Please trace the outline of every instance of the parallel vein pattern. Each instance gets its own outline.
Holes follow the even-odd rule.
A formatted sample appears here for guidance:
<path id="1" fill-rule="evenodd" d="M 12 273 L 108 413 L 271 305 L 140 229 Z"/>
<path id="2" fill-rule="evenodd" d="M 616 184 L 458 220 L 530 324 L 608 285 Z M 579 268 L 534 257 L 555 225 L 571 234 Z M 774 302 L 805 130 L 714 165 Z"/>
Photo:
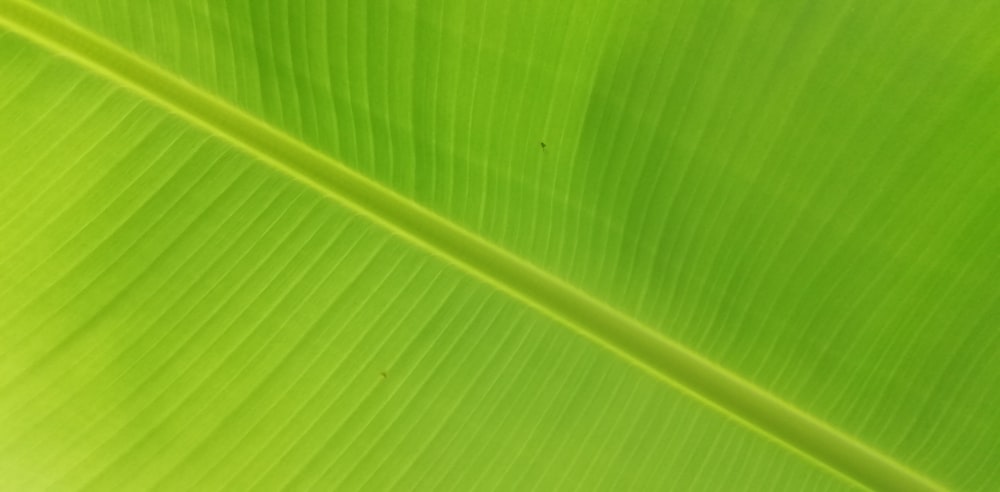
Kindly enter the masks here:
<path id="1" fill-rule="evenodd" d="M 0 179 L 0 204 L 15 196 L 33 204 L 4 215 L 0 268 L 0 376 L 0 490 L 202 490 L 307 488 L 349 490 L 579 489 L 609 487 L 720 489 L 738 477 L 748 492 L 764 484 L 796 490 L 845 490 L 844 482 L 681 395 L 462 272 L 341 208 L 326 198 L 128 92 L 5 31 L 0 34 L 0 85 L 17 89 L 0 95 L 0 122 L 3 139 Z M 48 128 L 63 129 L 67 138 L 44 138 Z M 600 418 L 585 411 L 592 404 L 604 406 Z"/>
<path id="2" fill-rule="evenodd" d="M 994 26 L 1000 4 L 987 2 L 739 0 L 708 4 L 691 0 L 494 1 L 240 0 L 226 1 L 34 0 L 37 4 L 332 158 L 469 231 L 539 266 L 809 413 L 957 490 L 997 490 L 1000 455 L 999 330 L 1000 160 L 1000 38 Z M 102 404 L 107 388 L 128 387 L 135 398 L 183 388 L 139 385 L 112 362 L 117 349 L 87 344 L 116 330 L 156 332 L 171 323 L 169 303 L 228 302 L 267 332 L 279 326 L 289 337 L 307 326 L 291 313 L 314 304 L 344 278 L 319 262 L 314 278 L 329 278 L 304 305 L 280 303 L 271 314 L 251 307 L 286 295 L 280 287 L 300 265 L 256 261 L 252 247 L 186 249 L 182 256 L 164 254 L 182 245 L 230 238 L 194 219 L 217 207 L 232 220 L 273 224 L 234 235 L 242 243 L 287 244 L 285 229 L 257 207 L 288 209 L 286 201 L 315 194 L 250 161 L 255 179 L 234 184 L 245 201 L 205 201 L 192 187 L 249 172 L 229 146 L 86 72 L 6 34 L 0 52 L 0 331 L 6 350 L 0 360 L 0 409 L 17 437 L 6 448 L 30 475 L 37 465 L 28 448 L 79 457 L 102 436 L 122 435 L 87 458 L 106 480 L 150 482 L 108 464 L 138 432 L 159 437 L 211 433 L 215 412 L 169 414 L 156 429 L 119 394 Z M 503 406 L 492 415 L 467 411 L 477 392 L 460 393 L 461 382 L 448 383 L 464 438 L 447 425 L 430 441 L 419 429 L 394 448 L 395 432 L 382 432 L 359 471 L 384 458 L 375 487 L 552 489 L 562 475 L 565 488 L 716 489 L 823 489 L 801 467 L 745 442 L 741 433 L 670 398 L 651 405 L 650 387 L 592 378 L 573 361 L 604 360 L 529 336 L 514 350 L 560 361 L 548 369 L 586 378 L 555 393 L 574 402 L 560 412 L 539 398 L 558 377 L 515 383 L 517 372 L 482 372 L 483 395 L 506 394 L 518 407 Z M 154 359 L 173 353 L 237 353 L 224 315 L 206 317 L 196 336 L 144 352 Z M 231 469 L 208 460 L 183 461 L 145 445 L 136 457 L 177 480 L 200 475 L 215 488 Z M 388 343 L 370 337 L 365 344 L 332 346 L 317 363 L 284 372 L 274 380 L 324 381 L 338 361 Z M 275 409 L 250 435 L 295 425 L 297 397 L 268 391 L 245 403 L 244 413 Z M 271 454 L 253 437 L 245 451 L 215 462 L 246 469 L 246 456 L 302 461 L 295 449 L 325 449 L 341 439 L 318 444 L 308 434 Z M 302 474 L 320 488 L 343 478 L 341 463 L 359 456 L 354 451 L 323 455 Z M 87 408 L 108 415 L 64 447 L 60 429 L 75 428 Z M 245 270 L 258 268 L 271 283 L 262 292 L 239 288 Z M 275 465 L 259 483 L 270 487 L 297 466 Z M 448 333 L 479 329 L 457 316 L 446 323 Z M 325 231 L 294 252 L 318 255 Z M 194 392 L 179 408 L 202 405 L 215 394 Z M 357 326 L 358 315 L 345 330 L 376 330 L 392 319 Z M 81 347 L 94 347 L 78 371 L 70 371 Z M 227 263 L 227 270 L 199 270 L 212 256 Z M 459 464 L 439 443 L 470 451 Z M 526 414 L 558 419 L 518 427 Z M 236 439 L 253 422 L 243 419 L 226 434 Z M 264 344 L 257 357 L 277 356 L 284 348 Z M 173 269 L 145 268 L 162 253 Z M 111 328 L 100 320 L 124 313 L 128 321 Z M 595 393 L 617 399 L 600 414 Z M 163 173 L 133 174 L 153 159 Z M 204 384 L 216 387 L 229 376 L 217 370 Z M 329 309 L 347 309 L 357 301 L 340 297 Z M 430 462 L 436 467 L 427 480 L 412 481 Z M 200 447 L 207 457 L 231 441 Z M 507 318 L 490 325 L 490 331 L 511 329 Z M 335 425 L 326 412 L 312 428 Z M 392 295 L 392 279 L 372 291 Z M 322 199 L 316 212 L 341 207 Z M 434 409 L 418 395 L 409 405 Z M 434 271 L 440 261 L 416 255 Z M 167 449 L 183 455 L 184 439 Z M 177 143 L 158 153 L 160 139 Z M 39 484 L 61 474 L 54 467 Z"/>
<path id="3" fill-rule="evenodd" d="M 859 483 L 885 490 L 936 490 L 936 485 L 755 387 L 565 283 L 469 233 L 272 128 L 152 66 L 26 3 L 5 1 L 1 21 L 7 27 L 124 84 L 175 111 L 208 130 L 413 241 L 465 267 L 471 273 L 574 328 L 627 359 L 642 366 L 821 463 Z"/>

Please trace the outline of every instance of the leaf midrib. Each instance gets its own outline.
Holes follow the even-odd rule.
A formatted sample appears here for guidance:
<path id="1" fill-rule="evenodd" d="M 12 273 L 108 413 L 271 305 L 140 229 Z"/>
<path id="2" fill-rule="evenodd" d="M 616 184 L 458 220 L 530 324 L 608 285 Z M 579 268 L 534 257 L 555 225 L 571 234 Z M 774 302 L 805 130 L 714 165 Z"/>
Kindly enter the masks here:
<path id="1" fill-rule="evenodd" d="M 943 490 L 937 484 L 768 393 L 556 277 L 460 227 L 216 97 L 49 12 L 21 0 L 0 0 L 0 25 L 123 86 L 176 113 L 200 127 L 414 243 L 562 323 L 628 361 L 643 368 L 680 389 L 850 481 L 880 490 Z"/>

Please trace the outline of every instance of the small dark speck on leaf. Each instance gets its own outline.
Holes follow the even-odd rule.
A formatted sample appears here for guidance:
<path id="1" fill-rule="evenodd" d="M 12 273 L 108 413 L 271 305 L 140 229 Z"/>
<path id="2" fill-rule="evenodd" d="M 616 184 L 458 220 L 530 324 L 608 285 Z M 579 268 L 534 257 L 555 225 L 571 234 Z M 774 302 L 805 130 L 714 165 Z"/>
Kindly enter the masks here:
<path id="1" fill-rule="evenodd" d="M 380 372 L 380 375 L 382 379 L 387 379 L 387 373 L 383 371 L 384 372 Z"/>
<path id="2" fill-rule="evenodd" d="M 540 142 L 540 146 L 543 151 L 545 150 L 547 146 L 544 142 Z"/>

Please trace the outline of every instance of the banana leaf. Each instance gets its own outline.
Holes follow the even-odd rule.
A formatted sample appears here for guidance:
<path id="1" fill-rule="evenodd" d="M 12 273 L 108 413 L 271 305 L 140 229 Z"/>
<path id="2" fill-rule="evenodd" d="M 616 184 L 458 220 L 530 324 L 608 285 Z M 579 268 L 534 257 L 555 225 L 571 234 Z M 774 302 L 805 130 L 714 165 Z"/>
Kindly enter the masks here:
<path id="1" fill-rule="evenodd" d="M 125 0 L 0 0 L 0 490 L 996 490 L 1000 488 L 1000 35 L 996 2 L 680 1 L 257 0 L 132 2 Z"/>

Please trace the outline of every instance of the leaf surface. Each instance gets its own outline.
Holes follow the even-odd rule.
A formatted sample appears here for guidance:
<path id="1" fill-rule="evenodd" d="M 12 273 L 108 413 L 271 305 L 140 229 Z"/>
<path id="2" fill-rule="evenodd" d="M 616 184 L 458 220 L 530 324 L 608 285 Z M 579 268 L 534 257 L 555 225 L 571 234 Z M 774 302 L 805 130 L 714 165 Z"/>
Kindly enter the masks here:
<path id="1" fill-rule="evenodd" d="M 997 483 L 996 405 L 999 235 L 997 49 L 989 5 L 960 11 L 935 5 L 748 4 L 530 3 L 230 2 L 224 5 L 162 2 L 152 6 L 107 2 L 37 2 L 255 122 L 278 129 L 293 145 L 354 169 L 362 180 L 407 197 L 471 238 L 482 238 L 709 359 L 907 467 L 956 489 L 987 490 Z M 745 427 L 736 408 L 710 409 L 626 364 L 630 357 L 576 337 L 523 302 L 482 283 L 476 269 L 415 247 L 406 228 L 385 229 L 272 166 L 292 164 L 246 147 L 246 141 L 190 119 L 186 102 L 172 107 L 89 65 L 74 64 L 7 32 L 2 43 L 0 319 L 2 341 L 0 475 L 6 488 L 354 488 L 841 489 L 851 482 Z"/>

